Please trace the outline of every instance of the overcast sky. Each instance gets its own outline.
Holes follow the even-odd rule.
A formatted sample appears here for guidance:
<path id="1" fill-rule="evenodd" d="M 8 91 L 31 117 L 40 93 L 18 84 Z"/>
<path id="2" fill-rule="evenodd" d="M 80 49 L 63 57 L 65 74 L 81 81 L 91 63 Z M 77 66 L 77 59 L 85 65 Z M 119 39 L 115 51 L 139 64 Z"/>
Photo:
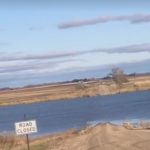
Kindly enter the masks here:
<path id="1" fill-rule="evenodd" d="M 30 84 L 36 84 L 46 82 L 53 82 L 66 80 L 70 80 L 74 78 L 91 77 L 98 77 L 108 73 L 108 71 L 101 73 L 101 70 L 122 65 L 123 66 L 127 65 L 129 67 L 124 67 L 125 71 L 130 72 L 149 72 L 150 58 L 150 1 L 146 0 L 128 0 L 124 1 L 116 0 L 92 0 L 78 0 L 74 1 L 70 0 L 50 1 L 46 0 L 14 1 L 5 0 L 5 2 L 0 2 L 0 80 L 1 84 L 0 87 L 13 86 L 22 86 Z M 92 69 L 96 68 L 99 72 L 96 76 Z M 139 69 L 136 65 L 140 65 Z"/>

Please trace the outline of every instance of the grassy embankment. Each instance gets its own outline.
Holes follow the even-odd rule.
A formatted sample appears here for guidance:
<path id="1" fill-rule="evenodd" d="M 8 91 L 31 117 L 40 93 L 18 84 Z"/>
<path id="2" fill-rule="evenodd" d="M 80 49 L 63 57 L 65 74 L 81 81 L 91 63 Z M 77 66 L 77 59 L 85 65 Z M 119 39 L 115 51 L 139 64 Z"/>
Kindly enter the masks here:
<path id="1" fill-rule="evenodd" d="M 36 139 L 32 139 L 30 144 L 31 148 L 31 150 L 101 150 L 99 149 L 106 150 L 113 150 L 111 149 L 119 150 L 123 150 L 127 149 L 134 150 L 149 150 L 150 129 L 150 123 L 147 123 L 141 122 L 138 127 L 134 127 L 134 124 L 128 123 L 124 124 L 123 126 L 119 126 L 111 124 L 104 124 L 98 125 L 94 127 L 87 127 L 79 131 L 75 130 L 72 129 L 65 133 L 61 133 L 54 135 L 49 136 Z M 0 142 L 0 148 L 4 150 L 26 150 L 27 148 L 26 142 L 25 139 L 21 138 L 16 139 L 14 135 L 14 139 L 12 138 L 11 137 L 9 141 L 9 137 L 3 139 L 8 139 L 6 140 L 1 140 L 4 142 Z"/>
<path id="2" fill-rule="evenodd" d="M 69 83 L 63 84 L 65 83 L 59 83 L 40 86 L 30 87 L 8 90 L 4 90 L 0 91 L 0 106 L 5 105 L 11 105 L 20 104 L 31 103 L 47 101 L 70 99 L 81 97 L 87 97 L 101 95 L 109 95 L 126 92 L 140 91 L 145 90 L 149 90 L 150 88 L 150 76 L 138 76 L 136 77 L 128 77 L 129 82 L 122 84 L 124 85 L 119 86 L 111 79 L 105 80 L 99 79 L 93 80 L 83 83 Z"/>

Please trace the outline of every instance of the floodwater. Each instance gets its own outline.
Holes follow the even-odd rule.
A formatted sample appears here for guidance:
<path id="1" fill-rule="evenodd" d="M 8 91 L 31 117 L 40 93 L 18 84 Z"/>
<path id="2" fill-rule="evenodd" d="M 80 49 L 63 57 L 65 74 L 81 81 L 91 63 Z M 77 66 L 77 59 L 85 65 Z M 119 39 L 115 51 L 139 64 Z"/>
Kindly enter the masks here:
<path id="1" fill-rule="evenodd" d="M 81 98 L 70 100 L 65 100 L 46 102 L 31 104 L 11 106 L 4 106 L 0 107 L 0 132 L 4 133 L 5 132 L 15 132 L 14 123 L 16 122 L 24 120 L 24 114 L 26 114 L 27 120 L 36 119 L 38 128 L 38 133 L 34 135 L 43 135 L 58 132 L 65 131 L 71 128 L 76 128 L 78 129 L 84 127 L 89 124 L 101 123 L 108 122 L 120 123 L 129 120 L 133 121 L 134 120 L 150 120 L 150 91 L 141 91 L 143 92 L 126 93 L 114 95 L 106 96 L 101 96 Z"/>

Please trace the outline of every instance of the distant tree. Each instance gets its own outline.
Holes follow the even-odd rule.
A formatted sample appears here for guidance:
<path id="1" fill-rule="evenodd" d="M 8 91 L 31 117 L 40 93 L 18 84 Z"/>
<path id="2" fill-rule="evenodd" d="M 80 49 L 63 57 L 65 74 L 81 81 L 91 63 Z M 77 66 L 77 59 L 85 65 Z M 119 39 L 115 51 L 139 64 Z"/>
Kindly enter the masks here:
<path id="1" fill-rule="evenodd" d="M 0 91 L 11 90 L 13 90 L 13 88 L 6 87 L 4 88 L 0 88 Z"/>
<path id="2" fill-rule="evenodd" d="M 119 85 L 122 85 L 120 84 L 128 82 L 128 80 L 125 74 L 124 75 L 124 71 L 120 68 L 113 68 L 112 71 L 112 77 L 115 82 Z"/>
<path id="3" fill-rule="evenodd" d="M 79 82 L 81 80 L 77 79 L 73 79 L 75 80 L 72 80 L 72 82 Z"/>

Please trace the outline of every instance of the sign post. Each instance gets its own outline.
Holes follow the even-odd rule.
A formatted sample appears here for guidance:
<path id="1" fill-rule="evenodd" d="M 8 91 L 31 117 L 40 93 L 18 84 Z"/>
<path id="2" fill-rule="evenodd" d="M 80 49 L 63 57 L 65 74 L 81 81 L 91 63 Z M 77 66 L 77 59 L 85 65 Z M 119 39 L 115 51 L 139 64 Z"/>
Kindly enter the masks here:
<path id="1" fill-rule="evenodd" d="M 29 139 L 28 134 L 26 134 L 27 144 L 28 150 L 30 150 Z"/>
<path id="2" fill-rule="evenodd" d="M 29 134 L 36 133 L 38 132 L 37 127 L 36 120 L 26 120 L 27 121 L 17 122 L 15 124 L 15 130 L 17 135 L 26 135 L 27 143 L 28 150 L 30 150 L 29 139 Z M 24 114 L 24 121 L 26 118 L 26 117 Z"/>

